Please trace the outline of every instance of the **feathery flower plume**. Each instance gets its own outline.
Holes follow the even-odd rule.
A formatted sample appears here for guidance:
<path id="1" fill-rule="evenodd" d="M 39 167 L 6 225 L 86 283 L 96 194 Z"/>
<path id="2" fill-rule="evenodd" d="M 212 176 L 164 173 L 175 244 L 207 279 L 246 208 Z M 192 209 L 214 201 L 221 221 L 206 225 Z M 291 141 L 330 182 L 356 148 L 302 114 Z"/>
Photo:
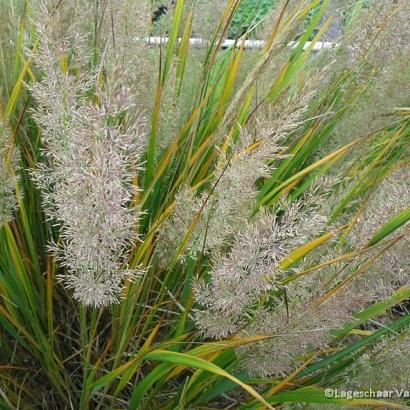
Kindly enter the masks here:
<path id="1" fill-rule="evenodd" d="M 408 248 L 409 242 L 408 236 L 380 255 L 378 250 L 369 255 L 374 257 L 377 251 L 377 258 L 369 269 L 355 276 L 355 272 L 368 260 L 369 254 L 357 257 L 347 265 L 341 262 L 336 263 L 325 269 L 305 275 L 286 286 L 286 298 L 275 302 L 273 307 L 262 307 L 252 322 L 240 331 L 246 335 L 267 334 L 274 336 L 270 341 L 240 348 L 239 352 L 244 366 L 250 373 L 265 376 L 272 374 L 281 375 L 286 374 L 293 370 L 304 354 L 310 350 L 316 351 L 327 346 L 331 338 L 329 331 L 352 319 L 352 315 L 369 304 L 383 299 L 399 288 L 410 283 L 409 271 L 410 263 Z M 393 216 L 405 208 L 409 198 L 409 184 L 408 171 L 404 169 L 392 175 L 381 183 L 353 231 L 350 238 L 355 244 L 355 248 L 364 246 L 382 224 L 386 222 Z M 331 259 L 339 255 L 329 246 L 328 252 L 313 253 L 299 265 L 295 272 L 301 272 L 324 259 Z M 328 297 L 316 302 L 328 293 Z M 403 226 L 400 231 L 407 229 Z M 273 360 L 266 360 L 267 356 Z"/>
<path id="2" fill-rule="evenodd" d="M 362 355 L 351 367 L 351 372 L 349 368 L 348 373 L 345 378 L 345 383 L 350 389 L 365 390 L 363 389 L 382 390 L 397 390 L 405 389 L 409 386 L 410 378 L 410 363 L 407 359 L 410 346 L 410 333 L 408 329 L 395 338 L 386 338 L 379 343 L 371 350 Z"/>
<path id="3" fill-rule="evenodd" d="M 352 369 L 346 377 L 346 383 L 349 387 L 358 389 L 369 388 L 376 390 L 392 390 L 396 388 L 403 388 L 407 387 L 410 380 L 410 362 L 406 359 L 410 346 L 410 332 L 407 330 L 397 337 L 393 339 L 386 338 L 379 343 L 370 351 L 364 354 L 353 364 Z"/>
<path id="4" fill-rule="evenodd" d="M 238 227 L 244 223 L 250 214 L 251 206 L 256 195 L 256 191 L 253 186 L 254 182 L 264 171 L 266 167 L 254 159 L 251 155 L 246 154 L 240 159 L 234 159 L 230 165 L 229 160 L 221 158 L 216 171 L 216 180 L 220 179 L 211 194 L 206 190 L 197 197 L 188 186 L 181 190 L 176 197 L 176 207 L 172 216 L 165 222 L 160 231 L 158 241 L 158 252 L 161 263 L 164 267 L 171 261 L 181 241 L 197 213 L 201 212 L 200 218 L 186 247 L 185 254 L 181 255 L 181 260 L 187 256 L 194 257 L 202 252 L 208 253 L 221 247 Z M 246 168 L 247 172 L 242 171 Z"/>
<path id="5" fill-rule="evenodd" d="M 104 61 L 104 67 L 110 72 L 114 73 L 118 82 L 125 86 L 130 88 L 135 96 L 134 105 L 140 110 L 151 108 L 157 77 L 152 75 L 152 71 L 146 68 L 151 66 L 150 56 L 147 50 L 145 40 L 149 35 L 151 27 L 151 12 L 152 2 L 148 0 L 110 0 L 100 11 L 101 30 L 99 38 L 100 44 L 100 52 Z"/>
<path id="6" fill-rule="evenodd" d="M 195 311 L 195 320 L 198 327 L 205 336 L 216 338 L 226 337 L 238 332 L 242 334 L 262 334 L 271 333 L 287 322 L 286 314 L 284 317 L 275 310 L 271 311 L 262 303 L 262 299 L 269 305 L 272 301 L 272 292 L 278 289 L 278 280 L 282 275 L 280 261 L 295 248 L 310 238 L 313 232 L 319 233 L 328 220 L 317 211 L 327 196 L 325 185 L 333 186 L 334 180 L 315 183 L 302 200 L 291 203 L 282 202 L 282 209 L 277 210 L 279 216 L 264 212 L 254 221 L 249 223 L 246 228 L 235 236 L 235 243 L 227 254 L 222 254 L 215 258 L 208 279 L 199 281 L 194 286 L 197 301 L 202 308 Z M 275 372 L 276 368 L 267 370 L 254 365 L 252 373 L 269 374 Z M 277 360 L 268 361 L 256 355 L 262 366 L 278 366 Z M 253 358 L 262 343 L 251 347 Z M 248 352 L 241 349 L 240 353 L 245 361 Z M 268 314 L 273 316 L 266 321 Z M 318 190 L 322 185 L 323 191 Z M 268 326 L 270 331 L 266 332 Z"/>
<path id="7" fill-rule="evenodd" d="M 82 61 L 86 47 L 86 39 L 70 31 L 62 38 L 52 28 L 59 22 L 57 17 L 48 15 L 49 25 L 37 23 L 40 41 L 38 52 L 32 54 L 33 60 L 42 75 L 41 80 L 28 86 L 37 103 L 33 115 L 41 130 L 44 147 L 44 162 L 32 173 L 43 195 L 44 208 L 50 219 L 56 222 L 60 228 L 60 239 L 50 247 L 65 270 L 60 276 L 67 286 L 74 289 L 74 298 L 87 305 L 98 306 L 116 303 L 125 278 L 131 278 L 140 272 L 127 267 L 127 250 L 137 238 L 136 230 L 140 211 L 135 207 L 130 206 L 137 189 L 134 183 L 134 178 L 140 168 L 140 157 L 145 137 L 144 126 L 132 103 L 135 97 L 127 87 L 116 81 L 115 73 L 107 72 L 106 83 L 100 90 L 94 73 L 87 71 Z M 76 75 L 62 70 L 59 63 L 64 56 L 71 56 L 70 64 L 81 66 L 80 74 Z M 97 88 L 98 105 L 89 100 L 87 94 L 93 87 Z"/>
<path id="8" fill-rule="evenodd" d="M 389 221 L 392 217 L 410 206 L 410 168 L 407 166 L 392 174 L 379 183 L 366 207 L 364 211 L 360 216 L 358 222 L 356 223 L 351 235 L 352 239 L 356 244 L 363 245 L 374 235 L 381 226 Z M 406 226 L 402 226 L 399 231 L 395 231 L 396 234 L 404 230 Z"/>
<path id="9" fill-rule="evenodd" d="M 157 252 L 161 264 L 164 268 L 169 264 L 174 256 L 178 246 L 189 228 L 196 215 L 200 212 L 200 217 L 186 247 L 185 253 L 180 256 L 181 260 L 187 256 L 194 257 L 200 253 L 208 254 L 215 252 L 232 243 L 233 236 L 240 228 L 244 226 L 252 211 L 257 193 L 255 183 L 259 178 L 268 176 L 270 169 L 266 161 L 283 158 L 278 153 L 283 150 L 279 145 L 285 137 L 300 127 L 309 102 L 313 96 L 313 85 L 323 73 L 317 73 L 298 94 L 289 97 L 283 107 L 272 107 L 266 104 L 261 107 L 253 123 L 242 129 L 232 157 L 227 156 L 232 154 L 221 153 L 214 172 L 214 177 L 209 189 L 197 195 L 188 187 L 183 187 L 176 196 L 174 214 L 165 221 L 159 232 L 158 239 Z"/>
<path id="10" fill-rule="evenodd" d="M 394 216 L 398 214 L 410 206 L 410 177 L 409 168 L 408 166 L 395 172 L 383 180 L 377 187 L 371 199 L 355 225 L 349 237 L 352 243 L 357 247 L 364 246 L 382 226 L 386 223 Z M 377 299 L 383 299 L 402 286 L 410 284 L 410 235 L 407 235 L 396 244 L 381 255 L 371 269 L 375 288 L 374 292 L 377 296 Z M 405 233 L 410 225 L 409 221 L 394 232 L 395 236 Z"/>
<path id="11" fill-rule="evenodd" d="M 273 306 L 268 308 L 262 307 L 253 321 L 242 332 L 247 335 L 264 334 L 273 336 L 269 341 L 250 346 L 245 346 L 238 351 L 241 358 L 243 367 L 250 373 L 259 376 L 278 375 L 282 376 L 289 373 L 304 359 L 306 354 L 326 347 L 331 339 L 330 330 L 337 328 L 342 324 L 352 318 L 352 314 L 360 309 L 372 300 L 367 288 L 360 287 L 360 281 L 356 280 L 337 291 L 331 296 L 319 302 L 320 298 L 343 282 L 353 270 L 350 270 L 341 276 L 342 264 L 335 264 L 332 268 L 319 272 L 310 274 L 292 282 L 286 286 L 284 296 L 275 302 Z"/>
<path id="12" fill-rule="evenodd" d="M 200 281 L 195 285 L 196 299 L 201 308 L 194 312 L 197 325 L 204 335 L 214 338 L 222 338 L 237 333 L 244 335 L 264 334 L 273 336 L 271 340 L 239 348 L 238 352 L 244 368 L 250 373 L 258 376 L 283 375 L 291 371 L 309 350 L 316 351 L 327 346 L 331 338 L 329 330 L 336 328 L 352 318 L 352 314 L 380 297 L 374 290 L 374 271 L 350 278 L 364 260 L 354 260 L 347 269 L 343 263 L 335 264 L 329 268 L 305 276 L 288 284 L 283 298 L 273 297 L 273 291 L 280 289 L 277 282 L 284 277 L 278 262 L 298 245 L 307 241 L 312 232 L 318 232 L 318 227 L 327 220 L 320 215 L 320 209 L 325 201 L 317 198 L 320 191 L 318 186 L 314 187 L 302 203 L 312 205 L 311 209 L 304 209 L 297 204 L 286 204 L 282 218 L 265 217 L 254 222 L 241 234 L 236 236 L 236 241 L 229 253 L 216 259 L 209 274 L 209 280 Z M 328 181 L 329 193 L 335 181 Z M 396 278 L 390 277 L 390 283 Z M 325 294 L 329 296 L 320 300 Z M 332 258 L 331 253 L 326 256 Z"/>
<path id="13" fill-rule="evenodd" d="M 18 199 L 16 193 L 16 186 L 18 178 L 16 174 L 18 170 L 18 153 L 17 149 L 12 142 L 12 135 L 0 118 L 0 226 L 12 220 L 13 218 L 13 214 L 18 206 Z"/>

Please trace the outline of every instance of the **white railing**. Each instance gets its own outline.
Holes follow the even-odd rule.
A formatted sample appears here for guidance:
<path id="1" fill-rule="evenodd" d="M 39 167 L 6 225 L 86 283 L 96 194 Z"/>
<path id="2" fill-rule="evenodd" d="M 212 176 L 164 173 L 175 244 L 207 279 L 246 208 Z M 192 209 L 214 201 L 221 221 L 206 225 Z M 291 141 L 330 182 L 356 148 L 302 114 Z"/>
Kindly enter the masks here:
<path id="1" fill-rule="evenodd" d="M 263 48 L 265 44 L 265 40 L 239 40 L 227 39 L 222 42 L 222 48 L 226 48 L 234 46 L 237 47 L 241 47 L 244 42 L 244 48 L 251 49 L 259 49 Z M 169 40 L 168 37 L 156 37 L 155 36 L 146 38 L 146 44 L 154 46 L 166 44 Z M 333 42 L 323 42 L 317 41 L 313 47 L 313 51 L 318 51 L 324 49 L 329 49 L 335 47 L 337 44 Z M 199 38 L 189 38 L 189 44 L 195 47 L 204 47 L 209 45 L 209 41 Z M 291 41 L 288 45 L 289 47 L 294 48 L 297 46 L 298 42 L 296 41 Z M 304 49 L 308 48 L 311 44 L 311 42 L 305 42 Z M 177 39 L 180 43 L 181 38 Z"/>

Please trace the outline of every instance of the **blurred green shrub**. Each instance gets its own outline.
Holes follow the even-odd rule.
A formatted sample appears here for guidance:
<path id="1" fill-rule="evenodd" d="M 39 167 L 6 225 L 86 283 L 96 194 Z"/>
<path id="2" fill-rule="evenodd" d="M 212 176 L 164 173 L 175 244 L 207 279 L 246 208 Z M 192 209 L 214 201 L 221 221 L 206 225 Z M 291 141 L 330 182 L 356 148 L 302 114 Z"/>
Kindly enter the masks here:
<path id="1" fill-rule="evenodd" d="M 229 31 L 229 36 L 233 38 L 237 37 L 243 34 L 248 30 L 252 28 L 266 16 L 273 7 L 277 4 L 277 0 L 242 0 L 234 17 Z"/>

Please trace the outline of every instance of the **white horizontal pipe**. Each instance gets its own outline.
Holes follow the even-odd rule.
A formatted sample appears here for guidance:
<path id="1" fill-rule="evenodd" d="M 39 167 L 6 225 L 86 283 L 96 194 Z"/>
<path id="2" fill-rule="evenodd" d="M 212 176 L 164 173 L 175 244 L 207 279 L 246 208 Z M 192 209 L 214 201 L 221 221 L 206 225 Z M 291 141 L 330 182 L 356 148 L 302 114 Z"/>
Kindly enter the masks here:
<path id="1" fill-rule="evenodd" d="M 225 48 L 234 46 L 239 47 L 244 43 L 244 47 L 250 49 L 259 49 L 263 48 L 265 44 L 265 40 L 239 40 L 227 39 L 222 42 L 222 47 Z M 165 44 L 169 41 L 169 37 L 161 37 L 155 36 L 146 38 L 146 43 L 149 45 L 158 45 Z M 313 49 L 315 51 L 332 48 L 336 46 L 336 43 L 332 42 L 321 42 L 319 41 L 314 44 Z M 193 46 L 200 47 L 209 45 L 209 41 L 199 38 L 189 38 L 189 44 Z M 289 47 L 294 48 L 298 46 L 298 41 L 291 41 L 288 45 Z M 311 42 L 306 42 L 303 49 L 307 49 L 311 44 Z M 178 38 L 178 42 L 180 42 L 182 38 Z"/>

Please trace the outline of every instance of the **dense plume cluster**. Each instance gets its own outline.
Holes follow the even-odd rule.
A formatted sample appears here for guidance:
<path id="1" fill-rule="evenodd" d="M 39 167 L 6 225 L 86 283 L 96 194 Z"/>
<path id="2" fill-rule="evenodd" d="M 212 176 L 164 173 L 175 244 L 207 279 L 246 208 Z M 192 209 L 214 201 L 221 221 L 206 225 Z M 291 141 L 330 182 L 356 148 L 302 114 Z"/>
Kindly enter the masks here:
<path id="1" fill-rule="evenodd" d="M 286 297 L 276 302 L 273 308 L 263 308 L 253 324 L 243 329 L 246 335 L 264 334 L 273 335 L 270 341 L 259 343 L 255 346 L 244 346 L 239 351 L 246 369 L 255 375 L 286 374 L 294 369 L 298 361 L 308 358 L 307 352 L 314 352 L 327 347 L 332 338 L 330 331 L 353 319 L 352 314 L 374 302 L 381 301 L 403 286 L 409 285 L 409 236 L 404 236 L 398 243 L 381 251 L 380 249 L 357 256 L 348 263 L 340 261 L 318 271 L 303 273 L 310 267 L 324 260 L 330 260 L 340 255 L 342 249 L 330 245 L 306 257 L 293 272 L 303 275 L 286 285 Z M 409 206 L 409 171 L 405 168 L 393 174 L 381 182 L 367 207 L 357 222 L 349 238 L 356 250 L 364 247 L 377 230 L 392 217 Z M 406 232 L 407 226 L 403 226 L 395 235 Z M 366 269 L 361 269 L 366 263 L 370 263 Z M 266 357 L 273 358 L 266 361 Z"/>
<path id="2" fill-rule="evenodd" d="M 161 261 L 164 267 L 171 261 L 177 250 L 177 246 L 188 231 L 195 218 L 195 215 L 200 215 L 197 223 L 187 244 L 185 254 L 181 255 L 181 260 L 187 255 L 195 258 L 201 252 L 208 253 L 212 250 L 216 250 L 223 246 L 236 229 L 244 223 L 250 215 L 251 207 L 257 192 L 253 182 L 267 170 L 264 164 L 254 160 L 252 155 L 244 154 L 242 158 L 238 157 L 231 160 L 221 158 L 216 170 L 216 181 L 220 180 L 210 192 L 206 191 L 196 196 L 189 187 L 183 188 L 176 197 L 176 204 L 173 216 L 166 221 L 160 231 L 158 245 L 158 250 Z M 242 171 L 247 168 L 247 173 Z"/>
<path id="3" fill-rule="evenodd" d="M 320 408 L 327 405 L 324 388 L 359 390 L 405 387 L 410 383 L 409 347 L 410 245 L 410 189 L 409 26 L 410 0 L 0 0 L 0 112 L 0 206 L 0 360 L 1 408 L 94 409 L 137 409 L 266 408 L 266 400 L 281 408 Z M 309 401 L 288 406 L 279 400 Z M 320 41 L 336 41 L 331 47 L 320 47 Z M 145 41 L 161 34 L 165 41 Z M 362 403 L 334 400 L 348 406 Z M 243 38 L 259 40 L 240 44 Z"/>
<path id="4" fill-rule="evenodd" d="M 195 313 L 195 319 L 198 327 L 204 335 L 214 338 L 226 337 L 236 333 L 249 335 L 281 333 L 289 323 L 284 303 L 272 300 L 272 291 L 280 290 L 279 282 L 284 276 L 280 263 L 290 252 L 309 239 L 314 232 L 319 233 L 326 226 L 327 218 L 319 212 L 321 204 L 325 201 L 331 187 L 336 182 L 332 180 L 317 181 L 300 201 L 285 202 L 273 213 L 264 211 L 253 221 L 235 235 L 235 243 L 227 253 L 222 253 L 214 258 L 208 279 L 197 281 L 194 287 L 197 300 L 201 307 Z M 275 340 L 271 342 L 264 342 L 255 346 L 241 348 L 239 352 L 247 370 L 254 374 L 263 375 L 282 372 L 290 366 L 282 350 L 283 346 Z M 308 325 L 305 317 L 300 323 L 302 327 Z M 275 357 L 271 360 L 266 360 L 268 353 Z M 317 321 L 311 320 L 314 327 L 318 325 Z M 303 304 L 299 302 L 295 312 Z M 277 352 L 274 351 L 275 346 L 279 346 Z M 310 335 L 304 335 L 307 340 Z M 265 350 L 270 347 L 270 352 Z M 305 328 L 309 331 L 315 330 Z"/>
<path id="5" fill-rule="evenodd" d="M 40 41 L 38 50 L 32 54 L 32 59 L 41 73 L 41 80 L 28 86 L 37 104 L 32 114 L 40 128 L 44 149 L 44 162 L 32 173 L 42 193 L 44 207 L 48 216 L 60 226 L 61 232 L 57 243 L 51 245 L 51 249 L 66 271 L 61 276 L 67 286 L 74 289 L 74 297 L 87 305 L 99 306 L 115 303 L 121 290 L 124 279 L 133 277 L 138 271 L 127 268 L 127 250 L 137 238 L 139 208 L 129 206 L 138 190 L 134 179 L 140 167 L 140 158 L 145 138 L 144 124 L 134 105 L 135 96 L 129 87 L 108 74 L 105 83 L 100 86 L 98 72 L 87 70 L 81 59 L 87 51 L 87 40 L 70 31 L 62 38 L 54 28 L 59 19 L 54 16 L 49 25 L 40 21 L 37 25 Z M 82 64 L 80 76 L 70 71 L 76 64 Z M 66 70 L 61 67 L 61 58 L 71 57 Z M 87 94 L 96 88 L 96 101 L 92 101 Z"/>
<path id="6" fill-rule="evenodd" d="M 0 226 L 12 220 L 13 218 L 13 214 L 18 206 L 18 200 L 16 190 L 16 185 L 18 180 L 17 173 L 19 167 L 18 160 L 18 149 L 13 145 L 12 134 L 9 129 L 0 118 Z"/>
<path id="7" fill-rule="evenodd" d="M 296 367 L 297 362 L 309 357 L 307 353 L 326 347 L 331 339 L 329 331 L 352 318 L 352 313 L 356 312 L 373 302 L 382 300 L 402 286 L 409 284 L 409 237 L 405 236 L 390 248 L 375 251 L 354 259 L 348 263 L 335 263 L 329 268 L 303 276 L 287 285 L 285 297 L 278 301 L 276 297 L 273 306 L 260 308 L 260 317 L 257 313 L 252 324 L 245 326 L 240 330 L 247 335 L 266 334 L 273 336 L 271 341 L 238 349 L 244 366 L 250 373 L 264 376 L 272 374 L 286 374 Z M 375 8 L 364 12 L 369 14 L 357 28 L 363 34 L 358 36 L 357 31 L 352 33 L 351 44 L 347 43 L 347 48 L 351 54 L 350 58 L 343 57 L 347 63 L 359 67 L 365 60 L 368 65 L 374 64 L 379 66 L 381 61 L 391 66 L 383 66 L 370 95 L 384 103 L 368 104 L 367 99 L 362 105 L 373 112 L 368 118 L 377 118 L 378 124 L 374 121 L 363 121 L 363 112 L 358 113 L 359 121 L 354 123 L 355 131 L 347 130 L 344 121 L 341 125 L 343 134 L 356 135 L 356 131 L 368 132 L 384 124 L 391 119 L 379 115 L 406 99 L 404 83 L 393 82 L 397 78 L 403 81 L 405 74 L 398 75 L 406 61 L 404 57 L 408 46 L 407 22 L 409 2 L 376 2 Z M 378 229 L 392 217 L 409 206 L 409 177 L 408 166 L 384 180 L 377 188 L 353 229 L 345 252 L 365 246 Z M 329 246 L 327 251 L 322 250 L 303 261 L 295 272 L 303 272 L 305 268 L 340 255 L 342 248 Z M 383 24 L 390 28 L 376 39 L 377 33 Z M 395 232 L 395 235 L 408 232 L 408 223 Z M 370 258 L 374 258 L 365 270 L 359 270 Z M 390 97 L 390 91 L 397 87 L 398 92 Z M 371 49 L 367 59 L 363 60 L 365 52 Z M 375 50 L 373 41 L 379 42 Z"/>
<path id="8" fill-rule="evenodd" d="M 199 281 L 195 285 L 196 297 L 200 307 L 195 313 L 195 319 L 198 327 L 206 337 L 221 338 L 236 334 L 251 336 L 258 335 L 271 335 L 270 340 L 239 348 L 238 353 L 244 368 L 250 373 L 257 376 L 284 375 L 292 371 L 299 362 L 307 359 L 309 352 L 316 352 L 326 347 L 332 339 L 330 331 L 353 319 L 353 314 L 371 303 L 382 300 L 400 287 L 409 284 L 408 236 L 382 252 L 359 255 L 347 263 L 340 261 L 320 270 L 304 273 L 310 267 L 325 260 L 330 260 L 340 255 L 341 249 L 331 243 L 314 252 L 302 261 L 291 273 L 298 274 L 284 288 L 280 283 L 287 275 L 280 269 L 280 261 L 300 244 L 306 243 L 312 232 L 318 232 L 318 227 L 326 224 L 327 206 L 326 201 L 318 199 L 320 190 L 318 186 L 312 189 L 310 196 L 303 199 L 304 209 L 298 202 L 285 206 L 283 216 L 279 218 L 266 213 L 235 236 L 235 242 L 230 251 L 215 258 L 208 279 Z M 381 225 L 406 207 L 409 189 L 407 170 L 401 170 L 382 182 L 349 238 L 359 248 L 364 246 Z M 335 187 L 335 181 L 327 181 L 328 193 Z M 369 261 L 369 257 L 375 257 L 365 270 L 360 268 Z M 317 204 L 309 209 L 308 203 Z M 407 228 L 403 225 L 402 232 Z"/>

